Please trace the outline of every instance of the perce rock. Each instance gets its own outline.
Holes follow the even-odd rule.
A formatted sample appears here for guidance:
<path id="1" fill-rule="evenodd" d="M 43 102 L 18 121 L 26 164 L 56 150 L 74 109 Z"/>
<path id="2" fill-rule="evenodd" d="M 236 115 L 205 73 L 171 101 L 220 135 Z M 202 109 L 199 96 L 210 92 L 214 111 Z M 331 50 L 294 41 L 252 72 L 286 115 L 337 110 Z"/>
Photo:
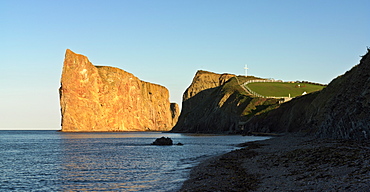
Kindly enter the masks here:
<path id="1" fill-rule="evenodd" d="M 62 119 L 62 131 L 67 132 L 114 131 L 169 131 L 177 121 L 178 113 L 178 105 L 169 103 L 169 91 L 163 86 L 142 81 L 132 74 L 117 68 L 105 66 L 95 66 L 89 61 L 87 57 L 73 52 L 67 48 L 66 52 L 61 80 L 60 95 L 60 100 Z"/>

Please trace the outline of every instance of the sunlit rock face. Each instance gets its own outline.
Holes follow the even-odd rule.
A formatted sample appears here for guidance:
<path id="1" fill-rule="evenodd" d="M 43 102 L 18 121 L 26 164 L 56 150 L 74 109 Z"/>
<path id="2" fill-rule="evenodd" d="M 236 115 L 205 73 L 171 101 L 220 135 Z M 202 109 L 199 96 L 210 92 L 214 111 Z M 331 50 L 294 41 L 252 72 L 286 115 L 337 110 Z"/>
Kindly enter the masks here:
<path id="1" fill-rule="evenodd" d="M 60 95 L 60 100 L 62 119 L 62 131 L 69 132 L 94 131 L 169 131 L 177 121 L 178 113 L 178 108 L 177 104 L 170 104 L 168 90 L 163 86 L 142 81 L 132 74 L 117 68 L 105 66 L 95 66 L 89 61 L 87 57 L 68 50 L 66 52 L 61 80 Z"/>
<path id="2" fill-rule="evenodd" d="M 218 74 L 206 71 L 201 71 L 201 70 L 196 73 L 190 86 L 186 90 L 183 95 L 183 98 L 181 114 L 179 120 L 175 126 L 172 130 L 172 132 L 185 132 L 192 133 L 196 132 L 205 133 L 218 133 L 223 132 L 225 128 L 228 130 L 231 123 L 229 122 L 234 120 L 234 116 L 231 118 L 229 114 L 219 109 L 218 105 L 220 101 L 223 94 L 217 94 L 215 90 L 222 85 L 231 78 L 236 76 L 231 74 Z M 229 124 L 226 127 L 225 124 Z"/>
<path id="3" fill-rule="evenodd" d="M 200 92 L 209 89 L 217 87 L 222 85 L 231 78 L 236 76 L 232 74 L 223 73 L 225 74 L 219 74 L 211 72 L 199 70 L 195 75 L 191 84 L 186 90 L 183 95 L 183 101 L 185 101 L 191 98 L 196 95 Z"/>
<path id="4" fill-rule="evenodd" d="M 172 121 L 172 125 L 175 125 L 177 123 L 179 115 L 180 115 L 180 111 L 179 107 L 177 103 L 171 103 L 170 105 L 171 111 Z"/>

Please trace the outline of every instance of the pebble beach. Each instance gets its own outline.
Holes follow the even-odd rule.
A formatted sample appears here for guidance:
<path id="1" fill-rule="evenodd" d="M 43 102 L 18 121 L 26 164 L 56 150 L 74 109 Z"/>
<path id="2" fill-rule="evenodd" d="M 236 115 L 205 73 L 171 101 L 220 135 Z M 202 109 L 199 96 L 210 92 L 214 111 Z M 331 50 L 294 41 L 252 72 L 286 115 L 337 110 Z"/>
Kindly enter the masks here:
<path id="1" fill-rule="evenodd" d="M 217 157 L 213 157 L 201 163 L 192 169 L 190 177 L 182 186 L 179 192 L 210 191 L 368 191 L 370 188 L 370 143 L 366 141 L 319 139 L 301 134 L 288 134 L 283 136 L 277 137 L 267 140 L 252 142 L 241 144 L 242 148 Z"/>

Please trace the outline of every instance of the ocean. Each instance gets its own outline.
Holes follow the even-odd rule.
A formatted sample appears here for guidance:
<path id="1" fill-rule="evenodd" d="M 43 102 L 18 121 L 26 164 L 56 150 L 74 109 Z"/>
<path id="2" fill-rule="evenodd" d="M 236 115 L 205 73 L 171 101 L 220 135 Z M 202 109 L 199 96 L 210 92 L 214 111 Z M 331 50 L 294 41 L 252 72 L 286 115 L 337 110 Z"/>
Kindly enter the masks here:
<path id="1" fill-rule="evenodd" d="M 7 131 L 1 130 L 0 135 L 0 191 L 156 191 L 160 192 L 177 191 L 188 177 L 192 167 L 207 158 L 237 149 L 236 144 L 251 141 L 267 139 L 269 137 L 261 137 L 230 135 L 200 135 L 153 132 L 129 132 L 99 133 L 68 133 L 53 131 Z M 161 136 L 170 137 L 175 144 L 179 142 L 185 145 L 161 146 L 154 146 L 150 144 Z"/>

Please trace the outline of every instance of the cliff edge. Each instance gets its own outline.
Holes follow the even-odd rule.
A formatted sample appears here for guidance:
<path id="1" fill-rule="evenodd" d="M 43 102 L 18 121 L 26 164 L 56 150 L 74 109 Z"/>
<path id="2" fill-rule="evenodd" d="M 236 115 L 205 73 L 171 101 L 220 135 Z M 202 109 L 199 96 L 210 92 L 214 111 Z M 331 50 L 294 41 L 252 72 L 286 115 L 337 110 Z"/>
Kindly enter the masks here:
<path id="1" fill-rule="evenodd" d="M 320 91 L 296 98 L 289 102 L 283 104 L 278 108 L 267 113 L 251 118 L 245 126 L 245 131 L 268 132 L 293 132 L 302 131 L 311 133 L 321 138 L 348 139 L 362 140 L 370 138 L 370 58 L 369 54 L 370 50 L 368 49 L 366 54 L 362 58 L 359 64 L 355 66 L 344 74 L 333 80 L 327 87 Z"/>
<path id="2" fill-rule="evenodd" d="M 191 84 L 184 93 L 183 96 L 182 109 L 177 123 L 171 131 L 174 132 L 197 133 L 240 133 L 242 130 L 241 123 L 251 116 L 273 108 L 277 106 L 279 101 L 277 99 L 263 98 L 259 98 L 253 97 L 242 88 L 241 84 L 249 80 L 256 79 L 258 78 L 252 77 L 237 76 L 230 74 L 220 74 L 204 71 L 198 71 L 195 75 Z"/>
<path id="3" fill-rule="evenodd" d="M 169 131 L 177 121 L 178 113 L 178 108 L 177 104 L 170 104 L 168 90 L 163 86 L 142 81 L 132 74 L 117 68 L 105 66 L 95 66 L 89 61 L 87 57 L 73 52 L 67 48 L 66 52 L 61 80 L 60 95 L 60 101 L 62 120 L 62 131 L 68 132 L 95 131 Z"/>

